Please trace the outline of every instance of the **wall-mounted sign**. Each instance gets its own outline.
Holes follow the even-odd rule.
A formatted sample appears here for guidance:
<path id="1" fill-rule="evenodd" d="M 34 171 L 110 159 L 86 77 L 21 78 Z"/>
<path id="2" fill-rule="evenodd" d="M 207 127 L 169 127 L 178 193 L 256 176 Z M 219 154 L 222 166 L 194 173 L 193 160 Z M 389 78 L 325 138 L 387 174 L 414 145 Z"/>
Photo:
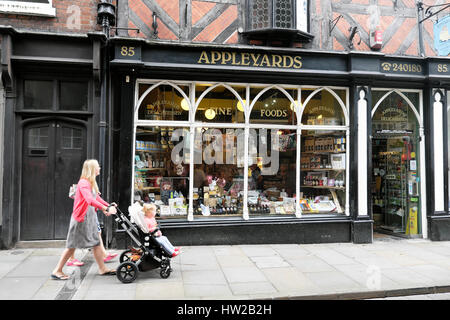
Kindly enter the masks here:
<path id="1" fill-rule="evenodd" d="M 141 60 L 141 47 L 139 46 L 135 46 L 121 45 L 115 47 L 115 58 L 123 60 L 123 59 L 128 60 Z"/>
<path id="2" fill-rule="evenodd" d="M 423 75 L 424 68 L 423 68 L 421 64 L 417 63 L 413 63 L 408 61 L 404 61 L 398 60 L 400 61 L 380 61 L 380 71 L 383 73 L 387 73 L 408 74 L 412 74 Z"/>
<path id="3" fill-rule="evenodd" d="M 19 14 L 26 15 L 49 16 L 53 17 L 56 16 L 56 12 L 55 8 L 53 8 L 52 4 L 52 0 L 21 0 L 19 1 L 0 1 L 0 13 Z"/>
<path id="4" fill-rule="evenodd" d="M 256 53 L 246 52 L 211 51 L 202 51 L 197 61 L 198 64 L 215 65 L 245 66 L 256 67 L 282 68 L 289 69 L 291 68 L 296 69 L 302 68 L 302 57 L 297 55 L 293 56 L 289 55 Z"/>
<path id="5" fill-rule="evenodd" d="M 434 40 L 434 46 L 437 51 L 439 56 L 446 56 L 450 54 L 450 14 L 434 24 L 433 28 Z"/>

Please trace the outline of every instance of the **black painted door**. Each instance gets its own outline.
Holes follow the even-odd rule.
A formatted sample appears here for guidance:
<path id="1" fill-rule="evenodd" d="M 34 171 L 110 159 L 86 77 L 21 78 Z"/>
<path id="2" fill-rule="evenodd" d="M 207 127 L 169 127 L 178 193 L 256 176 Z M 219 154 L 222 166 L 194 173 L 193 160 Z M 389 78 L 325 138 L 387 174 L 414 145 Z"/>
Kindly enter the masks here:
<path id="1" fill-rule="evenodd" d="M 28 125 L 24 129 L 22 172 L 21 213 L 21 240 L 42 240 L 65 239 L 67 232 L 73 205 L 73 200 L 68 197 L 69 186 L 78 181 L 81 171 L 82 164 L 86 157 L 86 127 L 63 121 L 49 121 Z"/>

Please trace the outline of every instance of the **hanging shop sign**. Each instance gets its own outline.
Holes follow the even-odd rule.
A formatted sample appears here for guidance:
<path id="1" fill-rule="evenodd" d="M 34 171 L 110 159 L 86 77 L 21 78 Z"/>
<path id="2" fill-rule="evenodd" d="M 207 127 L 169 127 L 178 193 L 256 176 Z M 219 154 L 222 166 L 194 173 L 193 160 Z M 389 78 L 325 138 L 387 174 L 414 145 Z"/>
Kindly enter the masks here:
<path id="1" fill-rule="evenodd" d="M 48 16 L 52 17 L 56 16 L 56 9 L 52 5 L 52 0 L 23 0 L 19 1 L 0 1 L 0 13 L 15 14 L 29 15 L 42 16 Z"/>
<path id="2" fill-rule="evenodd" d="M 442 19 L 438 20 L 433 27 L 434 41 L 434 46 L 439 56 L 446 56 L 450 54 L 450 36 L 449 32 L 450 28 L 450 15 L 448 15 Z"/>

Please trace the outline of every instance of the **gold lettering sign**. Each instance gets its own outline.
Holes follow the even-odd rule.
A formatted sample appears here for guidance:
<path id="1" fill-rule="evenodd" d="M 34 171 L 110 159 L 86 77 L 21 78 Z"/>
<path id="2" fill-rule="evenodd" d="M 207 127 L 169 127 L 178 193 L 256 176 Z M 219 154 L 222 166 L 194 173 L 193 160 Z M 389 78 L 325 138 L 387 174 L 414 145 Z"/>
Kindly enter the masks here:
<path id="1" fill-rule="evenodd" d="M 407 121 L 408 116 L 407 115 L 403 110 L 393 107 L 392 107 L 385 109 L 382 111 L 381 118 L 382 121 L 387 121 L 400 122 Z"/>
<path id="2" fill-rule="evenodd" d="M 286 69 L 291 68 L 298 69 L 302 68 L 302 56 L 296 56 L 272 54 L 266 54 L 242 52 L 211 51 L 202 51 L 197 62 L 198 64 L 219 65 L 245 66 L 258 67 L 284 68 Z"/>
<path id="3" fill-rule="evenodd" d="M 404 63 L 395 63 L 383 62 L 381 65 L 383 71 L 390 72 L 409 72 L 413 73 L 422 72 L 422 66 L 418 64 Z"/>
<path id="4" fill-rule="evenodd" d="M 122 56 L 126 56 L 131 57 L 135 55 L 135 47 L 132 47 L 122 46 L 120 50 L 120 53 Z"/>
<path id="5" fill-rule="evenodd" d="M 438 64 L 437 68 L 437 72 L 441 73 L 445 73 L 449 71 L 448 65 L 446 64 Z"/>

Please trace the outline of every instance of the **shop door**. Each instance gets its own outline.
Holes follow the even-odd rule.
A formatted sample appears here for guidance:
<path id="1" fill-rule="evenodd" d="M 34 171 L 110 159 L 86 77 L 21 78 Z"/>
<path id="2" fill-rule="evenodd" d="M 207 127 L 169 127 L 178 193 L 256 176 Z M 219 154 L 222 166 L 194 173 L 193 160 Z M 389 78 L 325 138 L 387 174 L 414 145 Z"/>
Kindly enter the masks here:
<path id="1" fill-rule="evenodd" d="M 29 125 L 24 128 L 22 172 L 21 215 L 21 240 L 42 240 L 65 239 L 67 232 L 73 205 L 73 200 L 68 197 L 69 186 L 78 181 L 82 164 L 86 157 L 86 128 L 69 122 L 59 121 L 49 121 Z"/>
<path id="2" fill-rule="evenodd" d="M 394 92 L 380 103 L 372 118 L 372 206 L 375 230 L 382 232 L 412 237 L 421 233 L 420 216 L 420 190 L 419 157 L 420 151 L 419 126 L 416 116 L 409 103 L 403 96 Z"/>

